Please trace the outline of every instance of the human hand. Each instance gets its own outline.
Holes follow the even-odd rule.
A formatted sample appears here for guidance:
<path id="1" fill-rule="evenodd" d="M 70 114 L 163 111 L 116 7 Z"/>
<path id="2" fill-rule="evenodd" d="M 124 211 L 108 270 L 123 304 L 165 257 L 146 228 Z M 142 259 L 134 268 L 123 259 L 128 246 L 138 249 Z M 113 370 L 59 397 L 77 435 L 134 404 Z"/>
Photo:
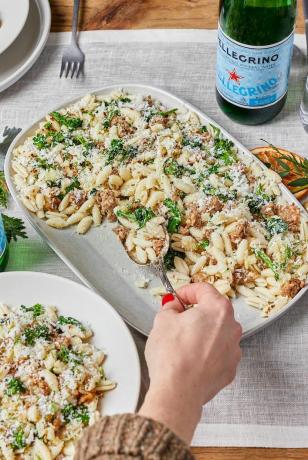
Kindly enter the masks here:
<path id="1" fill-rule="evenodd" d="M 202 405 L 214 397 L 217 393 L 234 379 L 237 366 L 241 357 L 241 352 L 239 344 L 242 332 L 241 326 L 234 318 L 234 312 L 231 302 L 221 295 L 214 287 L 207 283 L 195 283 L 183 287 L 177 291 L 185 304 L 193 304 L 197 306 L 183 312 L 180 303 L 174 299 L 165 304 L 155 318 L 154 325 L 147 343 L 145 354 L 150 376 L 150 387 L 139 413 L 162 422 L 189 444 L 201 414 Z"/>

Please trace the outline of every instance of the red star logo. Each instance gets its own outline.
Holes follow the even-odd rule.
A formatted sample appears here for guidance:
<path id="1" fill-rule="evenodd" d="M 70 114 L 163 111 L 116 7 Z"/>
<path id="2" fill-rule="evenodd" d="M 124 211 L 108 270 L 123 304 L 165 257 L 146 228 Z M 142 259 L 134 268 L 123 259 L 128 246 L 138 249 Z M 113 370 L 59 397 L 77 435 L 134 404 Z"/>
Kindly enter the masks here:
<path id="1" fill-rule="evenodd" d="M 235 68 L 231 71 L 227 70 L 227 71 L 229 75 L 229 79 L 227 79 L 235 82 L 238 84 L 240 84 L 240 79 L 245 78 L 243 77 L 238 75 Z"/>

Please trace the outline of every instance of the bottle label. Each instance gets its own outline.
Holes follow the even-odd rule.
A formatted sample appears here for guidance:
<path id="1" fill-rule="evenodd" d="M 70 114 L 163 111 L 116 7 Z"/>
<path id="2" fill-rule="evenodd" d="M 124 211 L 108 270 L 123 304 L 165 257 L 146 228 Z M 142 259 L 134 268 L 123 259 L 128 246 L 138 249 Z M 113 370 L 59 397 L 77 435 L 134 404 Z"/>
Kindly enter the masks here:
<path id="1" fill-rule="evenodd" d="M 0 214 L 0 258 L 4 253 L 6 248 L 7 242 L 7 241 L 4 229 L 2 219 Z"/>
<path id="2" fill-rule="evenodd" d="M 241 44 L 233 40 L 224 33 L 219 26 L 218 33 L 217 66 L 216 75 L 216 83 L 217 89 L 221 96 L 233 104 L 240 107 L 247 108 L 262 108 L 274 104 L 282 98 L 287 93 L 289 71 L 292 54 L 294 33 L 282 41 L 269 46 L 259 46 L 255 47 Z"/>

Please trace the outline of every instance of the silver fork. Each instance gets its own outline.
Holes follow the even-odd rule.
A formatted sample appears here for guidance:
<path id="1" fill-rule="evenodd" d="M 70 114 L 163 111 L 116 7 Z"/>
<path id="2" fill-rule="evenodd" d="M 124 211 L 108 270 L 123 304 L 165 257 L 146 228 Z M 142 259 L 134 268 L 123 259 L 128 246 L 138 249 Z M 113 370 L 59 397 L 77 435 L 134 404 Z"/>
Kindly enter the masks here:
<path id="1" fill-rule="evenodd" d="M 60 79 L 65 71 L 65 77 L 66 79 L 71 71 L 71 77 L 72 79 L 76 71 L 76 78 L 78 78 L 79 74 L 83 67 L 85 58 L 84 53 L 80 49 L 77 43 L 78 16 L 79 12 L 80 0 L 74 0 L 73 16 L 72 25 L 72 31 L 71 42 L 69 46 L 65 50 L 63 54 L 62 59 L 60 74 Z"/>

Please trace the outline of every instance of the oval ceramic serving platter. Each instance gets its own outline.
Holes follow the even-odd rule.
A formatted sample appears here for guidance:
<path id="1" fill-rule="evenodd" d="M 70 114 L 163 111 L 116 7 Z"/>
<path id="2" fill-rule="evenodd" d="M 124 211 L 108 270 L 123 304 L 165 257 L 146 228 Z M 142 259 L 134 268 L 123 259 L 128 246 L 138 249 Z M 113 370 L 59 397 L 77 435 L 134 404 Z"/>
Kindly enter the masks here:
<path id="1" fill-rule="evenodd" d="M 85 284 L 92 288 L 107 300 L 131 326 L 147 336 L 151 329 L 154 317 L 158 309 L 158 301 L 152 297 L 148 289 L 141 289 L 135 286 L 139 279 L 150 278 L 150 287 L 157 287 L 161 283 L 149 269 L 139 267 L 129 259 L 124 250 L 112 231 L 112 225 L 108 223 L 93 229 L 85 236 L 77 235 L 75 231 L 69 228 L 60 231 L 49 227 L 46 223 L 30 213 L 21 203 L 14 185 L 11 165 L 12 155 L 14 148 L 25 141 L 27 137 L 33 135 L 42 120 L 39 120 L 21 132 L 10 147 L 6 157 L 5 168 L 5 174 L 10 192 L 34 228 L 47 242 L 50 246 Z M 258 163 L 263 169 L 267 168 L 257 159 L 247 149 L 216 123 L 199 110 L 190 104 L 166 91 L 154 87 L 134 84 L 125 84 L 105 87 L 92 92 L 99 95 L 106 95 L 113 91 L 121 88 L 130 93 L 147 96 L 149 94 L 163 102 L 168 108 L 182 107 L 195 112 L 204 123 L 211 123 L 220 128 L 223 135 L 232 140 L 238 149 Z M 243 326 L 244 337 L 248 337 L 276 320 L 295 304 L 298 299 L 304 295 L 307 290 L 307 285 L 286 305 L 280 310 L 268 318 L 262 318 L 259 311 L 247 305 L 241 297 L 237 298 L 233 302 L 237 318 Z M 294 203 L 301 208 L 302 212 L 307 212 L 285 186 L 281 185 L 282 194 L 289 203 Z M 61 107 L 66 107 L 80 99 L 80 98 L 65 102 Z"/>

